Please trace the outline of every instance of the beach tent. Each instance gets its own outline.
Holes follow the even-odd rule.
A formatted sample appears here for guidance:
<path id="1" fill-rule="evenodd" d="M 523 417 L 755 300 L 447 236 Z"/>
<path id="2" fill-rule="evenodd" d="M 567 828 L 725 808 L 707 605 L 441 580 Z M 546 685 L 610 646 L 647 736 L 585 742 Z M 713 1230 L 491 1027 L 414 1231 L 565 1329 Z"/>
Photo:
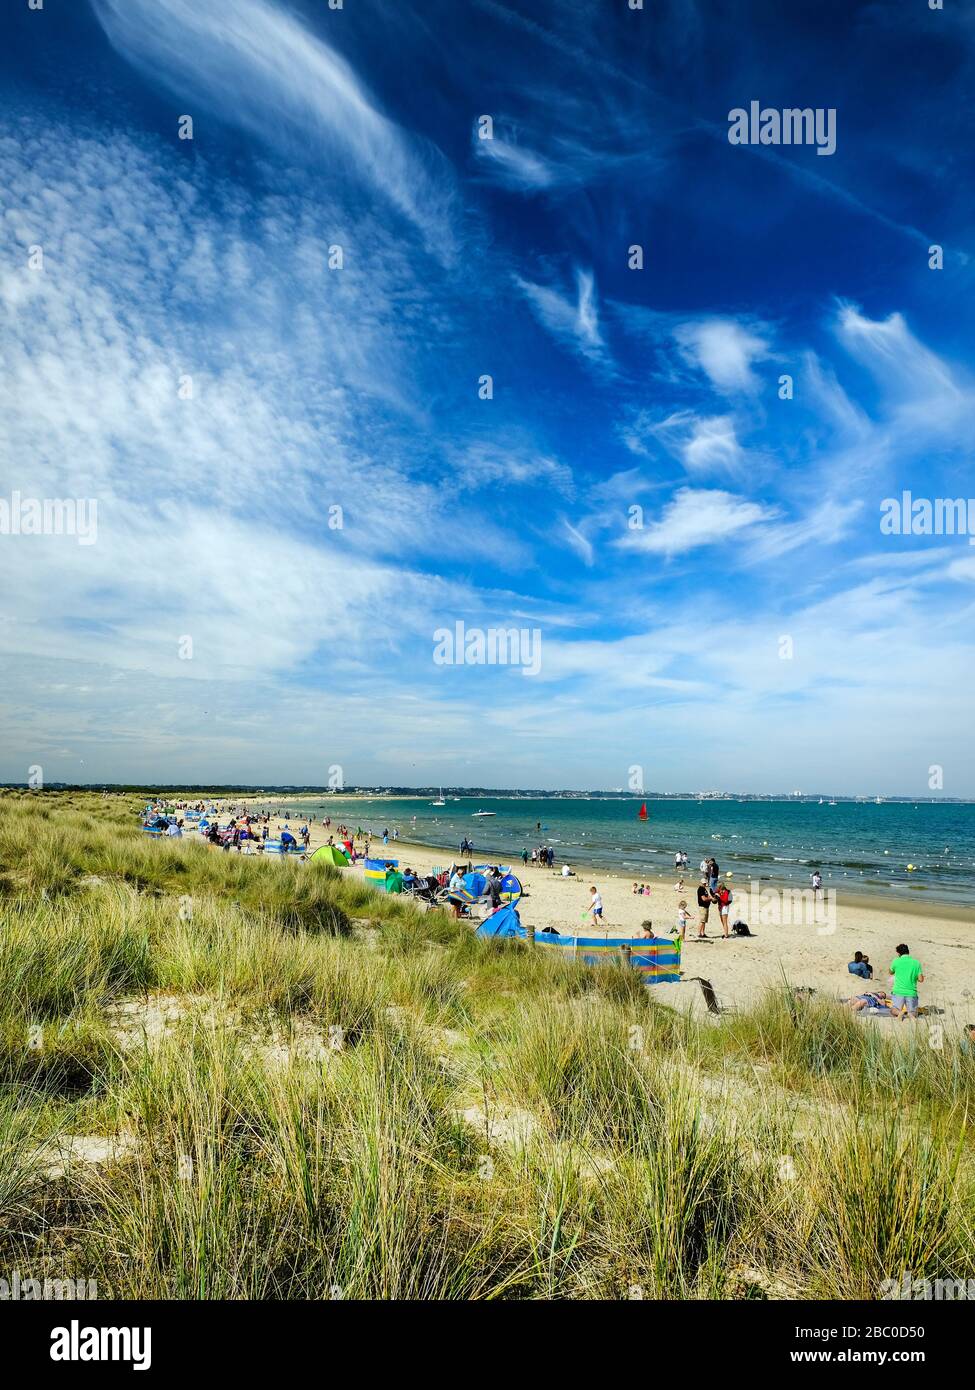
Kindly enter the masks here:
<path id="1" fill-rule="evenodd" d="M 487 877 L 483 874 L 476 871 L 463 875 L 463 889 L 459 890 L 456 895 L 466 902 L 473 902 L 480 898 L 487 891 Z"/>
<path id="2" fill-rule="evenodd" d="M 513 904 L 520 900 L 523 890 L 521 882 L 514 874 L 505 873 L 500 884 L 501 897 L 503 901 Z"/>
<path id="3" fill-rule="evenodd" d="M 525 937 L 526 933 L 521 924 L 519 915 L 513 904 L 501 908 L 489 916 L 478 926 L 475 935 L 479 937 Z"/>
<path id="4" fill-rule="evenodd" d="M 345 853 L 336 846 L 323 845 L 316 849 L 310 857 L 313 860 L 342 867 L 349 867 L 349 860 Z"/>

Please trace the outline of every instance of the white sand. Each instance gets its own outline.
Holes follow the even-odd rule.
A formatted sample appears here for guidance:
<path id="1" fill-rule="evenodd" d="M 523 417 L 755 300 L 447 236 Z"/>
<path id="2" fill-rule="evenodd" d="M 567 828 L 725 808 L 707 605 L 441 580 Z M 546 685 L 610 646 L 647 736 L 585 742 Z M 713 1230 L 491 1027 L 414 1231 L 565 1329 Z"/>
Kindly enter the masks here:
<path id="1" fill-rule="evenodd" d="M 722 940 L 716 907 L 711 909 L 707 941 L 697 942 L 696 890 L 700 875 L 686 874 L 683 894 L 675 892 L 676 874 L 652 880 L 648 897 L 632 894 L 633 875 L 583 869 L 567 880 L 556 870 L 522 867 L 520 862 L 511 864 L 527 891 L 518 912 L 525 926 L 552 926 L 564 934 L 595 935 L 588 912 L 590 884 L 598 885 L 604 905 L 604 927 L 608 938 L 639 936 L 642 921 L 652 919 L 656 936 L 667 937 L 675 925 L 678 899 L 685 897 L 692 915 L 682 959 L 684 974 L 710 978 L 723 1005 L 747 1004 L 784 976 L 791 984 L 811 987 L 829 997 L 849 997 L 869 987 L 845 968 L 857 948 L 868 956 L 874 968 L 874 984 L 889 990 L 889 965 L 898 943 L 905 942 L 924 967 L 925 981 L 920 987 L 921 1003 L 947 1011 L 944 1023 L 952 1029 L 975 1019 L 975 913 L 972 909 L 851 894 L 834 899 L 835 910 L 829 914 L 783 909 L 772 922 L 756 920 L 747 882 L 729 881 L 737 897 L 730 915 L 747 921 L 754 937 Z M 452 864 L 452 853 L 393 839 L 385 849 L 380 839 L 372 841 L 373 858 L 391 857 L 421 873 Z M 326 830 L 319 823 L 311 826 L 311 847 L 323 844 L 336 828 Z M 674 993 L 673 1002 L 683 1003 L 690 994 L 696 1002 L 701 993 L 697 986 Z M 363 873 L 361 861 L 350 873 Z"/>

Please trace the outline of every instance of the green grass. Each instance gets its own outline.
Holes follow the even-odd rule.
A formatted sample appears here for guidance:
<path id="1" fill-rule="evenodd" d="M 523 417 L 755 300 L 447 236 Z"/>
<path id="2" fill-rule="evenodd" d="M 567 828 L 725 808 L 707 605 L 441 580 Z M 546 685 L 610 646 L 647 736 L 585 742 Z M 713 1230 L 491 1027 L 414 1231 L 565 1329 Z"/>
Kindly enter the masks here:
<path id="1" fill-rule="evenodd" d="M 482 942 L 442 913 L 422 914 L 335 869 L 226 854 L 192 842 L 158 842 L 137 832 L 138 796 L 0 793 L 0 1261 L 23 1275 L 96 1278 L 103 1297 L 243 1299 L 872 1298 L 886 1278 L 975 1277 L 975 1173 L 970 1132 L 975 1066 L 950 1043 L 935 1049 L 921 1028 L 884 1035 L 831 1004 L 775 988 L 753 1008 L 715 1020 L 693 1018 L 673 1007 L 678 991 L 649 990 L 624 967 L 584 968 L 515 942 Z M 50 1170 L 50 1148 L 74 1135 L 119 1141 L 116 1157 Z"/>

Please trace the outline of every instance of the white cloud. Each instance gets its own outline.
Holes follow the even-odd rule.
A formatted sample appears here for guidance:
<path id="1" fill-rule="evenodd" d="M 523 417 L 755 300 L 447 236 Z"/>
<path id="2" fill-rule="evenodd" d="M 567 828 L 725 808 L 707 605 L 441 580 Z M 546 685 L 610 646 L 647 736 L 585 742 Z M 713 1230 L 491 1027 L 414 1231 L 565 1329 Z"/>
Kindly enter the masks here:
<path id="1" fill-rule="evenodd" d="M 594 548 L 590 540 L 584 535 L 582 531 L 572 525 L 567 519 L 562 518 L 562 534 L 569 545 L 587 567 L 591 567 L 594 562 Z"/>
<path id="2" fill-rule="evenodd" d="M 475 133 L 473 144 L 477 158 L 485 164 L 496 181 L 509 188 L 518 191 L 536 191 L 550 188 L 558 182 L 558 172 L 540 155 L 529 149 L 495 135 L 492 139 L 482 139 Z"/>
<path id="3" fill-rule="evenodd" d="M 559 341 L 591 362 L 607 364 L 608 358 L 600 327 L 594 275 L 577 267 L 575 274 L 576 282 L 576 297 L 572 299 L 549 287 L 530 282 L 516 275 L 515 282 L 524 294 L 540 322 Z"/>
<path id="4" fill-rule="evenodd" d="M 688 472 L 697 475 L 718 472 L 736 474 L 740 472 L 744 458 L 743 452 L 737 440 L 734 423 L 730 416 L 719 416 L 696 420 L 689 438 L 683 446 L 683 460 Z"/>
<path id="5" fill-rule="evenodd" d="M 568 466 L 519 438 L 509 438 L 503 435 L 497 440 L 472 442 L 456 454 L 455 468 L 464 484 L 473 487 L 496 486 L 534 486 L 553 487 L 562 493 L 571 492 L 573 483 L 572 472 Z"/>
<path id="6" fill-rule="evenodd" d="M 967 427 L 975 400 L 970 384 L 962 384 L 948 365 L 914 336 L 900 313 L 894 312 L 883 320 L 870 320 L 851 304 L 843 304 L 839 310 L 834 324 L 838 338 L 855 359 L 862 363 L 877 380 L 883 394 L 900 421 L 932 434 Z"/>
<path id="7" fill-rule="evenodd" d="M 775 518 L 777 514 L 774 509 L 736 496 L 725 491 L 681 488 L 664 508 L 659 521 L 628 532 L 614 543 L 622 548 L 670 556 L 705 545 L 719 546 L 745 529 L 756 527 Z"/>
<path id="8" fill-rule="evenodd" d="M 348 63 L 283 9 L 268 0 L 235 0 L 232 8 L 187 0 L 93 0 L 96 12 L 114 47 L 151 79 L 161 81 L 182 98 L 183 107 L 213 110 L 266 143 L 288 143 L 289 152 L 306 158 L 309 148 L 319 147 L 321 159 L 333 165 L 340 160 L 347 171 L 366 178 L 425 232 L 432 249 L 447 251 L 450 239 L 447 196 L 443 182 L 446 166 L 440 157 L 408 140 L 394 123 L 383 115 Z"/>
<path id="9" fill-rule="evenodd" d="M 746 455 L 738 440 L 734 418 L 729 415 L 701 416 L 691 409 L 680 409 L 659 420 L 655 420 L 645 411 L 639 411 L 621 427 L 621 436 L 627 449 L 642 456 L 649 456 L 648 441 L 656 441 L 681 462 L 688 473 L 699 476 L 717 473 L 739 479 L 745 472 Z"/>
<path id="10" fill-rule="evenodd" d="M 678 325 L 674 335 L 686 359 L 702 369 L 716 388 L 724 394 L 755 393 L 762 383 L 752 370 L 753 363 L 764 359 L 770 354 L 766 340 L 734 319 L 712 318 Z"/>

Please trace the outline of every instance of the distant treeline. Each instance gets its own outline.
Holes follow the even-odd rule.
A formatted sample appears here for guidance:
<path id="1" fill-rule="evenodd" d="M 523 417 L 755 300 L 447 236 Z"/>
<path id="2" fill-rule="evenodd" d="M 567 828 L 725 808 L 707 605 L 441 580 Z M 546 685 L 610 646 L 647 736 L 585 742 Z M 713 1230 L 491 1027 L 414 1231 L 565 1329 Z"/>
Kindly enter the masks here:
<path id="1" fill-rule="evenodd" d="M 356 795 L 368 795 L 396 797 L 433 795 L 442 789 L 434 786 L 394 786 L 379 788 L 368 786 L 347 785 L 340 791 L 325 786 L 308 784 L 286 784 L 262 786 L 235 784 L 144 784 L 95 783 L 79 784 L 48 782 L 42 790 L 65 792 L 98 792 L 196 797 L 237 795 L 256 796 L 315 794 L 323 798 Z M 646 791 L 642 793 L 570 789 L 459 787 L 443 787 L 449 794 L 470 797 L 513 797 L 525 799 L 579 799 L 590 797 L 631 801 L 678 800 L 815 803 L 821 798 L 819 792 L 798 797 L 783 793 L 762 794 L 731 792 L 702 795 L 691 792 Z M 970 799 L 944 796 L 930 798 L 890 795 L 883 798 L 886 803 L 935 804 L 969 804 Z M 22 782 L 0 783 L 0 790 L 29 790 L 29 784 Z M 852 804 L 873 798 L 837 796 L 829 798 L 841 804 Z"/>

